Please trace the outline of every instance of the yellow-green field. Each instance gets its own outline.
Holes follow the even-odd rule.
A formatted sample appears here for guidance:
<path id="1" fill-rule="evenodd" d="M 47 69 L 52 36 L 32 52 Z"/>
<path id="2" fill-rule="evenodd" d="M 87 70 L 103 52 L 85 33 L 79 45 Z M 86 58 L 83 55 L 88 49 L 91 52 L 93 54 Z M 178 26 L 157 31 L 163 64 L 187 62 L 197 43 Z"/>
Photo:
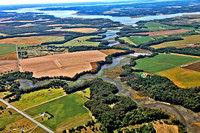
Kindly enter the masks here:
<path id="1" fill-rule="evenodd" d="M 25 118 L 23 116 L 17 113 L 17 114 L 10 115 L 6 117 L 0 118 L 0 127 L 3 127 L 10 124 L 23 118 Z"/>
<path id="2" fill-rule="evenodd" d="M 200 76 L 200 72 L 194 71 L 191 70 L 178 67 L 164 71 L 159 72 L 156 74 L 163 76 L 165 76 L 175 83 L 176 85 L 183 88 L 187 88 L 200 86 L 200 81 L 199 83 Z"/>
<path id="3" fill-rule="evenodd" d="M 130 40 L 128 39 L 130 38 L 124 37 L 118 39 L 124 40 L 127 44 L 128 43 L 132 45 L 136 45 L 135 46 L 137 45 Z"/>
<path id="4" fill-rule="evenodd" d="M 15 105 L 21 109 L 24 109 L 41 103 L 57 97 L 60 96 L 61 96 L 65 93 L 60 89 L 44 89 L 46 90 L 41 90 L 33 92 L 27 94 L 23 94 L 20 100 L 13 103 Z"/>
<path id="5" fill-rule="evenodd" d="M 160 48 L 173 46 L 176 47 L 181 46 L 185 46 L 189 44 L 193 44 L 200 43 L 200 38 L 199 40 L 200 36 L 200 35 L 192 35 L 194 36 L 183 37 L 184 40 L 176 41 L 165 42 L 158 45 L 156 45 L 150 46 L 156 49 Z"/>
<path id="6" fill-rule="evenodd" d="M 101 43 L 99 42 L 93 42 L 87 41 L 85 40 L 95 37 L 99 37 L 97 36 L 86 36 L 82 37 L 76 38 L 63 44 L 58 45 L 57 43 L 56 46 L 97 46 Z M 54 45 L 53 43 L 52 45 Z"/>

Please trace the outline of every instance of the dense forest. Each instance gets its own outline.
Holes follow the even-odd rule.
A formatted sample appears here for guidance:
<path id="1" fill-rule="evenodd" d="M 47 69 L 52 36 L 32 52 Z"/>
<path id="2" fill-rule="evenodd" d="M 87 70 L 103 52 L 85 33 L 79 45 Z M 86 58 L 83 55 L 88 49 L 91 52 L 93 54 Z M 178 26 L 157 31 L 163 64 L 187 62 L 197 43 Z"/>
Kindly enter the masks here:
<path id="1" fill-rule="evenodd" d="M 153 109 L 143 108 L 144 107 L 138 108 L 136 104 L 131 98 L 114 95 L 119 91 L 115 85 L 105 82 L 101 79 L 95 79 L 93 80 L 83 84 L 81 88 L 82 89 L 83 89 L 89 86 L 91 91 L 90 96 L 90 100 L 88 100 L 85 104 L 85 105 L 92 113 L 98 121 L 102 124 L 101 131 L 106 132 L 112 132 L 117 129 L 128 126 L 129 125 L 141 124 L 145 122 L 150 122 L 154 120 L 164 119 L 168 119 L 169 117 L 167 114 L 161 111 Z M 114 105 L 112 109 L 110 105 Z M 148 131 L 152 130 L 152 128 L 151 127 Z M 80 89 L 76 89 L 77 92 Z"/>
<path id="2" fill-rule="evenodd" d="M 200 98 L 199 94 L 200 90 L 200 87 L 187 89 L 183 89 L 178 87 L 171 81 L 168 78 L 156 75 L 155 75 L 144 78 L 140 78 L 132 80 L 130 79 L 127 84 L 133 88 L 135 90 L 141 92 L 141 93 L 150 97 L 156 100 L 161 101 L 162 101 L 178 105 L 181 105 L 196 112 L 199 112 L 200 108 Z"/>

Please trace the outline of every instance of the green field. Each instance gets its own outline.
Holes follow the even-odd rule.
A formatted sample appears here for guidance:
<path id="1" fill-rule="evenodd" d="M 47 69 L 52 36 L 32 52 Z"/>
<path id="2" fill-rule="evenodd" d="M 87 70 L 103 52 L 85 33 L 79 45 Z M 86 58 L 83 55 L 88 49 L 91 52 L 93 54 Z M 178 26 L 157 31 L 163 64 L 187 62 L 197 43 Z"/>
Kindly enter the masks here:
<path id="1" fill-rule="evenodd" d="M 140 59 L 135 62 L 137 62 L 137 66 L 136 64 L 135 68 L 140 69 L 141 69 L 147 72 L 154 73 L 166 70 L 171 69 L 175 67 L 183 65 L 188 63 L 193 62 L 200 60 L 199 58 L 183 56 L 167 54 L 161 54 L 156 56 L 152 58 L 145 57 L 147 58 Z"/>
<path id="2" fill-rule="evenodd" d="M 123 37 L 118 39 L 124 40 L 127 44 L 128 43 L 132 45 L 136 45 L 135 46 L 137 45 L 133 42 L 127 37 Z"/>
<path id="3" fill-rule="evenodd" d="M 176 47 L 181 46 L 185 46 L 189 44 L 193 44 L 200 43 L 200 38 L 199 40 L 200 36 L 200 35 L 195 35 L 191 36 L 183 37 L 184 40 L 176 41 L 165 42 L 160 44 L 151 46 L 152 47 L 156 49 L 161 48 L 173 46 Z"/>
<path id="4" fill-rule="evenodd" d="M 60 89 L 44 89 L 46 90 L 41 90 L 33 92 L 27 94 L 23 94 L 19 101 L 14 102 L 15 105 L 22 109 L 24 109 L 40 103 L 44 102 L 57 97 L 60 96 L 62 96 L 64 92 Z"/>
<path id="5" fill-rule="evenodd" d="M 68 129 L 74 127 L 85 124 L 87 121 L 91 119 L 89 115 L 89 113 L 87 109 L 83 107 L 84 103 L 88 100 L 86 98 L 81 95 L 77 93 L 73 93 L 75 94 L 66 95 L 66 96 L 41 105 L 30 109 L 25 112 L 31 115 L 31 116 L 35 116 L 42 112 L 43 112 L 47 111 L 53 115 L 54 115 L 54 118 L 52 118 L 49 120 L 42 122 L 44 125 L 48 126 L 57 131 L 63 131 L 64 129 Z"/>
<path id="6" fill-rule="evenodd" d="M 17 51 L 16 50 L 16 45 L 14 44 L 0 44 L 0 55 L 8 54 L 9 53 Z"/>
<path id="7" fill-rule="evenodd" d="M 97 46 L 101 43 L 99 42 L 93 42 L 87 41 L 85 40 L 95 37 L 99 37 L 97 36 L 83 36 L 85 37 L 80 37 L 67 42 L 63 44 L 58 45 L 57 43 L 56 46 Z"/>
<path id="8" fill-rule="evenodd" d="M 146 36 L 132 36 L 127 38 L 134 43 L 134 44 L 139 45 L 143 43 L 146 43 L 154 39 L 150 38 L 152 37 Z"/>
<path id="9" fill-rule="evenodd" d="M 175 28 L 170 26 L 157 23 L 145 23 L 144 26 L 148 28 L 148 30 L 152 32 L 153 31 L 157 31 L 170 30 L 175 29 Z"/>

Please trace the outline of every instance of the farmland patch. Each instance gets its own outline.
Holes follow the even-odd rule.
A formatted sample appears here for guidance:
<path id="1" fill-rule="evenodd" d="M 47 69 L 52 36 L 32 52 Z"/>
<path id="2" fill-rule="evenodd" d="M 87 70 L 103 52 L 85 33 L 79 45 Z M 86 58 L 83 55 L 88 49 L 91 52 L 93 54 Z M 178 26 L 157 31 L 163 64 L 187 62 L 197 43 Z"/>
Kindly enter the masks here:
<path id="1" fill-rule="evenodd" d="M 187 45 L 200 43 L 200 39 L 199 41 L 200 35 L 192 35 L 194 36 L 183 37 L 184 40 L 176 41 L 165 42 L 158 45 L 156 45 L 150 46 L 156 49 L 161 48 L 174 46 L 173 47 L 187 46 Z"/>
<path id="2" fill-rule="evenodd" d="M 91 62 L 96 62 L 104 60 L 107 55 L 99 51 L 83 51 L 81 52 L 77 52 L 61 54 L 53 55 L 42 57 L 32 58 L 28 59 L 24 59 L 20 60 L 20 65 L 21 63 L 20 69 L 23 73 L 25 71 L 29 71 L 33 72 L 33 76 L 35 77 L 50 76 L 62 76 L 60 75 L 72 77 L 81 72 L 84 71 L 92 70 Z"/>

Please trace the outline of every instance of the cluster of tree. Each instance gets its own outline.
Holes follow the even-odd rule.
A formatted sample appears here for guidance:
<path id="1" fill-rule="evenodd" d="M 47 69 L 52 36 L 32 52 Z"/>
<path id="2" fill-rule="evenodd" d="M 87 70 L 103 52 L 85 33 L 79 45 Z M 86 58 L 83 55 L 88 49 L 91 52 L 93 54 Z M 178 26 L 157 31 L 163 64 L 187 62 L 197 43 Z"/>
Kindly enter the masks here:
<path id="1" fill-rule="evenodd" d="M 93 37 L 89 39 L 85 40 L 87 41 L 96 42 L 101 42 L 102 39 L 106 37 L 106 35 L 102 35 L 104 36 Z"/>
<path id="2" fill-rule="evenodd" d="M 0 90 L 6 90 L 9 86 L 13 86 L 11 85 L 16 81 L 14 80 L 21 79 L 32 79 L 32 77 L 33 73 L 31 72 L 14 72 L 12 73 L 4 74 L 1 76 L 0 77 Z"/>
<path id="3" fill-rule="evenodd" d="M 120 132 L 129 133 L 156 133 L 156 131 L 153 126 L 152 123 L 146 123 L 148 124 L 144 124 L 138 128 L 127 129 L 127 128 Z"/>
<path id="4" fill-rule="evenodd" d="M 85 105 L 92 113 L 95 117 L 103 126 L 102 130 L 106 131 L 107 132 L 113 132 L 113 130 L 128 126 L 129 125 L 140 124 L 146 122 L 148 122 L 159 119 L 166 119 L 170 117 L 165 113 L 161 111 L 153 109 L 142 108 L 138 108 L 135 102 L 133 102 L 131 98 L 114 95 L 119 91 L 115 85 L 105 82 L 101 79 L 94 79 L 94 80 L 90 82 L 90 88 L 91 92 L 90 95 L 90 100 L 85 103 Z M 113 106 L 113 108 L 110 107 L 111 103 Z"/>
<path id="5" fill-rule="evenodd" d="M 178 53 L 182 54 L 191 55 L 200 56 L 200 47 L 186 47 L 182 48 L 170 47 L 165 47 L 167 48 L 162 48 L 156 49 L 157 52 L 164 53 Z"/>
<path id="6" fill-rule="evenodd" d="M 156 100 L 167 102 L 178 105 L 181 105 L 192 110 L 196 112 L 199 112 L 200 108 L 200 97 L 199 95 L 200 91 L 200 87 L 188 89 L 183 89 L 178 87 L 171 81 L 168 78 L 156 75 L 151 76 L 146 78 L 140 78 L 128 81 L 128 85 L 132 87 L 133 89 L 142 93 L 143 94 L 155 99 Z"/>

